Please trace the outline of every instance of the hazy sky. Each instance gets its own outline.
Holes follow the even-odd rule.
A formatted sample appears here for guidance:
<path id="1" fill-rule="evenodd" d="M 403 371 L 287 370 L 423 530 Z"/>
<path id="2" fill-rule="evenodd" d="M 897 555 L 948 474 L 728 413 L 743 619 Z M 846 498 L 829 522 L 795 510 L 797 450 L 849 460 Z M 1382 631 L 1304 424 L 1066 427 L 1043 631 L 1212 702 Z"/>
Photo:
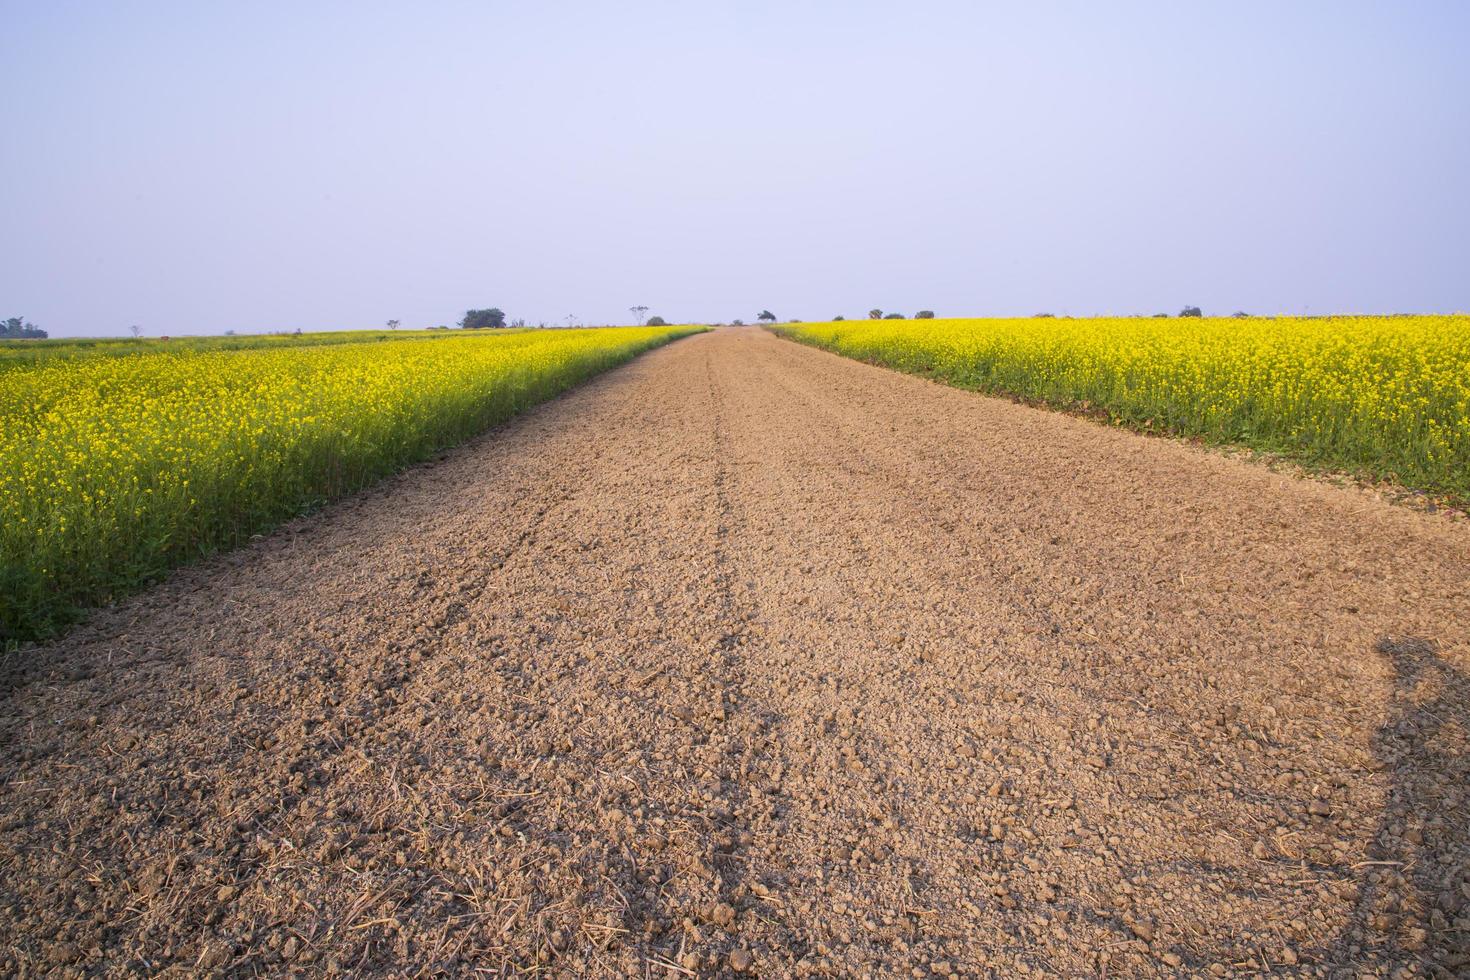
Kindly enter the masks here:
<path id="1" fill-rule="evenodd" d="M 0 0 L 5 55 L 0 114 L 6 149 L 0 167 L 0 316 L 23 315 L 57 335 L 212 332 L 377 327 L 390 317 L 414 327 L 455 322 L 467 307 L 495 305 L 529 321 L 627 322 L 635 302 L 670 320 L 752 319 L 765 306 L 782 318 L 933 308 L 941 315 L 1151 313 L 1198 303 L 1207 313 L 1470 310 L 1470 4 L 1459 2 L 853 2 L 699 2 L 145 3 Z"/>

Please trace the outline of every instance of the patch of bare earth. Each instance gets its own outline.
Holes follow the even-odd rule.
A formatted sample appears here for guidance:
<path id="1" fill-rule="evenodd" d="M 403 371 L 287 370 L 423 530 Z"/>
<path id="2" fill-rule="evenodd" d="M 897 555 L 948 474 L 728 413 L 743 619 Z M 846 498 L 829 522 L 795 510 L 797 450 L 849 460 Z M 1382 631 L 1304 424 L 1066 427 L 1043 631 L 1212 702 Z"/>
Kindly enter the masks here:
<path id="1" fill-rule="evenodd" d="M 11 975 L 537 974 L 547 976 L 939 976 L 1235 973 L 1464 975 L 1470 955 L 1470 528 L 1179 445 L 937 386 L 744 329 L 688 338 L 601 378 L 483 439 L 170 582 L 5 665 L 0 713 L 0 973 Z"/>

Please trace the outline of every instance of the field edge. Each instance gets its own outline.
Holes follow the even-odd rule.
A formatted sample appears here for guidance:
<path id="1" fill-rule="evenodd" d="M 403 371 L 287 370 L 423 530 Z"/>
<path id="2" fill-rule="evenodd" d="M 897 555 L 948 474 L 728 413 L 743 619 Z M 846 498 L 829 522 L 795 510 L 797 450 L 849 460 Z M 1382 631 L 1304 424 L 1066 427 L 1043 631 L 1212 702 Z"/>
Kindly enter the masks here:
<path id="1" fill-rule="evenodd" d="M 1277 445 L 1254 445 L 1247 441 L 1213 439 L 1168 428 L 1145 426 L 1105 408 L 1033 396 L 1000 386 L 967 384 L 939 371 L 912 370 L 878 357 L 853 357 L 809 337 L 776 325 L 762 327 L 779 338 L 843 358 L 982 396 L 1001 398 L 1032 408 L 1053 411 L 1109 427 L 1124 429 L 1140 436 L 1168 439 L 1193 448 L 1219 454 L 1296 477 L 1377 494 L 1390 503 L 1450 520 L 1470 520 L 1470 495 L 1412 486 L 1401 482 L 1394 474 L 1340 468 Z"/>
<path id="2" fill-rule="evenodd" d="M 49 610 L 44 617 L 21 618 L 7 627 L 0 622 L 0 657 L 23 655 L 28 648 L 60 638 L 86 621 L 97 610 L 108 608 L 159 585 L 177 571 L 237 550 L 291 523 L 372 488 L 438 456 L 493 433 L 534 408 L 544 405 L 592 380 L 671 343 L 708 331 L 708 326 L 690 325 L 672 327 L 667 334 L 609 357 L 590 371 L 545 387 L 481 427 L 446 441 L 427 442 L 398 461 L 337 493 L 294 500 L 269 517 L 251 522 L 248 528 L 240 530 L 234 543 L 202 541 L 185 556 L 170 561 L 162 570 L 155 569 L 135 581 L 112 583 L 113 596 L 105 602 L 65 599 Z"/>

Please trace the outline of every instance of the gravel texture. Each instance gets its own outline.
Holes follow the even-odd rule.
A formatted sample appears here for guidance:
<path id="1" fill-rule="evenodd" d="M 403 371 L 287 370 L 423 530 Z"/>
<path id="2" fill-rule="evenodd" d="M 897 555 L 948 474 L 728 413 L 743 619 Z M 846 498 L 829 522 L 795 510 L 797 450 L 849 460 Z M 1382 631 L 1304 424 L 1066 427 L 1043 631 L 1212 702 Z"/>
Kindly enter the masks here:
<path id="1" fill-rule="evenodd" d="M 687 338 L 600 378 L 480 439 L 100 614 L 64 640 L 22 650 L 0 677 L 0 974 L 229 975 L 862 976 L 1467 974 L 1470 962 L 1470 526 L 1207 453 L 869 367 L 744 327 Z"/>

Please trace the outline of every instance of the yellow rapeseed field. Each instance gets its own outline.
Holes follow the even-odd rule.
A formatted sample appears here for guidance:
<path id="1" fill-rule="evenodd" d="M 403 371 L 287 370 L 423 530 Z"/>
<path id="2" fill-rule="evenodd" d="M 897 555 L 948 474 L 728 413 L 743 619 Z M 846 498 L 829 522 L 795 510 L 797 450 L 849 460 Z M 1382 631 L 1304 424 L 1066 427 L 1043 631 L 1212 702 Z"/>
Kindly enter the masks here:
<path id="1" fill-rule="evenodd" d="M 159 352 L 94 357 L 34 348 L 0 363 L 0 642 L 44 634 L 72 618 L 77 609 L 107 601 L 189 558 L 243 541 L 249 535 L 477 432 L 595 373 L 696 328 L 639 328 L 425 336 L 360 343 L 312 342 L 250 346 L 243 349 L 164 345 Z"/>
<path id="2" fill-rule="evenodd" d="M 787 336 L 849 356 L 935 377 L 955 385 L 1105 412 L 1116 422 L 1283 453 L 1310 464 L 1398 480 L 1408 486 L 1462 498 L 1470 497 L 1470 317 L 1460 315 L 1303 318 L 1067 318 L 884 320 L 802 324 L 777 328 Z"/>

